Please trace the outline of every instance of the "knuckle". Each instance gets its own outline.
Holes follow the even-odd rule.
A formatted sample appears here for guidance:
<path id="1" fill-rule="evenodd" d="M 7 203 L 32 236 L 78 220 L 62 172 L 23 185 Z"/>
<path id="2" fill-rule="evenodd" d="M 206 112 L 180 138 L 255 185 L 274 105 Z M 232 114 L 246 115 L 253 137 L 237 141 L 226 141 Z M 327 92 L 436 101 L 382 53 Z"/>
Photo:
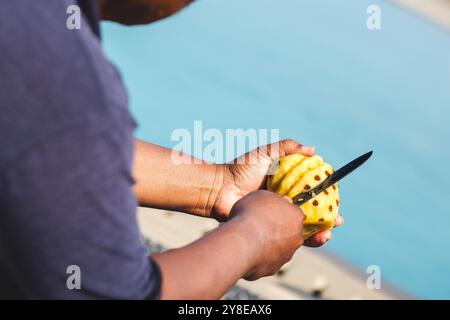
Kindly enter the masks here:
<path id="1" fill-rule="evenodd" d="M 282 141 L 284 142 L 286 146 L 297 147 L 301 146 L 296 140 L 292 139 L 286 139 Z"/>
<path id="2" fill-rule="evenodd" d="M 283 142 L 287 144 L 295 144 L 296 142 L 294 139 L 290 138 L 286 139 L 284 139 Z"/>

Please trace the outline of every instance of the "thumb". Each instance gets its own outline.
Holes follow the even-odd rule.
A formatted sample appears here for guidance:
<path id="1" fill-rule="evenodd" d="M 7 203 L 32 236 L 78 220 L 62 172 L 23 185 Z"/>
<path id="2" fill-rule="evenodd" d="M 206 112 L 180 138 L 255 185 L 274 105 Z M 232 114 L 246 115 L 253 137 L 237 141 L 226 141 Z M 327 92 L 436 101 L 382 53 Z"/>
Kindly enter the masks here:
<path id="1" fill-rule="evenodd" d="M 293 204 L 293 200 L 288 196 L 287 195 L 282 197 L 289 202 L 291 204 Z"/>

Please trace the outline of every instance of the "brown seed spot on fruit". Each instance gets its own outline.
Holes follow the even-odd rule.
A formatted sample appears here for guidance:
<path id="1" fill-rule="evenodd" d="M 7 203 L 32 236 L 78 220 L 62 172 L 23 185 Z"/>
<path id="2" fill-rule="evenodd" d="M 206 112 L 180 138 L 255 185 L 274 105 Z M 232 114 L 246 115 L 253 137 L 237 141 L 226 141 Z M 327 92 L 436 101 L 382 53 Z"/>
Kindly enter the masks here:
<path id="1" fill-rule="evenodd" d="M 314 206 L 318 206 L 319 204 L 320 203 L 316 200 L 315 199 L 312 203 Z"/>
<path id="2" fill-rule="evenodd" d="M 330 193 L 326 190 L 324 190 L 324 193 L 327 195 Z"/>
<path id="3" fill-rule="evenodd" d="M 311 186 L 307 184 L 304 186 L 304 190 L 306 190 L 306 191 L 311 189 Z"/>
<path id="4" fill-rule="evenodd" d="M 323 222 L 324 220 L 324 218 L 320 218 L 319 221 L 319 222 Z"/>
<path id="5" fill-rule="evenodd" d="M 339 206 L 340 204 L 340 202 L 337 198 L 336 200 L 336 205 Z"/>
<path id="6" fill-rule="evenodd" d="M 335 185 L 332 186 L 334 191 L 335 189 L 336 191 L 336 186 Z"/>
<path id="7" fill-rule="evenodd" d="M 331 213 L 333 209 L 333 207 L 331 204 L 328 208 Z"/>
<path id="8" fill-rule="evenodd" d="M 320 179 L 321 179 L 319 175 L 317 175 L 314 177 L 316 181 L 320 181 Z"/>
<path id="9" fill-rule="evenodd" d="M 329 171 L 325 171 L 326 176 L 330 176 L 331 174 L 330 175 Z"/>

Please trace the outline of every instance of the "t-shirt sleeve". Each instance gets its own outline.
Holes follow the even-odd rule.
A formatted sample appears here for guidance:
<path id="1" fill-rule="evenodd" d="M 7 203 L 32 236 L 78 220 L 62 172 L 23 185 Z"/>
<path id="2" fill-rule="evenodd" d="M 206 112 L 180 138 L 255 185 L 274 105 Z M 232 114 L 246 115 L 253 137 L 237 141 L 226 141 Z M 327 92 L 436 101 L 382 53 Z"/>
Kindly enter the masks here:
<path id="1" fill-rule="evenodd" d="M 136 213 L 136 201 L 132 188 L 134 182 L 131 172 L 133 149 L 133 139 L 127 130 L 119 130 L 109 121 L 106 126 L 100 122 L 90 123 L 86 121 L 63 128 L 38 141 L 30 137 L 30 148 L 21 153 L 3 172 L 1 183 L 3 193 L 1 207 L 3 212 L 0 216 L 0 259 L 0 263 L 12 286 L 6 290 L 8 295 L 30 298 L 61 299 L 150 299 L 159 297 L 161 277 L 158 267 L 149 256 L 138 227 Z"/>

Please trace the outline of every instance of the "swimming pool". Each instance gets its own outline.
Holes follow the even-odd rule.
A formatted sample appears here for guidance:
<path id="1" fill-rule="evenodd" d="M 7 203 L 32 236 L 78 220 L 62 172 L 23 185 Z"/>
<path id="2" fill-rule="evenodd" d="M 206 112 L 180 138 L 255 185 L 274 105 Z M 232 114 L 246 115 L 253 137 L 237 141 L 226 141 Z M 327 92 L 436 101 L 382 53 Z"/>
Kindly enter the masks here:
<path id="1" fill-rule="evenodd" d="M 104 46 L 108 54 L 121 71 L 129 91 L 132 110 L 139 124 L 138 136 L 166 146 L 175 145 L 170 139 L 172 131 L 178 128 L 192 128 L 194 120 L 201 120 L 206 128 L 280 128 L 281 138 L 292 137 L 306 144 L 316 144 L 319 153 L 336 167 L 371 149 L 375 151 L 373 159 L 341 183 L 342 211 L 346 218 L 346 225 L 336 232 L 334 240 L 325 247 L 362 268 L 372 265 L 380 265 L 383 279 L 416 296 L 427 298 L 450 298 L 450 188 L 448 184 L 450 176 L 450 34 L 387 1 L 311 1 L 285 0 L 281 8 L 279 1 L 267 0 L 204 0 L 196 3 L 182 13 L 166 21 L 147 26 L 129 28 L 107 23 L 103 25 Z M 372 3 L 381 8 L 382 30 L 371 31 L 366 28 L 366 9 Z"/>

